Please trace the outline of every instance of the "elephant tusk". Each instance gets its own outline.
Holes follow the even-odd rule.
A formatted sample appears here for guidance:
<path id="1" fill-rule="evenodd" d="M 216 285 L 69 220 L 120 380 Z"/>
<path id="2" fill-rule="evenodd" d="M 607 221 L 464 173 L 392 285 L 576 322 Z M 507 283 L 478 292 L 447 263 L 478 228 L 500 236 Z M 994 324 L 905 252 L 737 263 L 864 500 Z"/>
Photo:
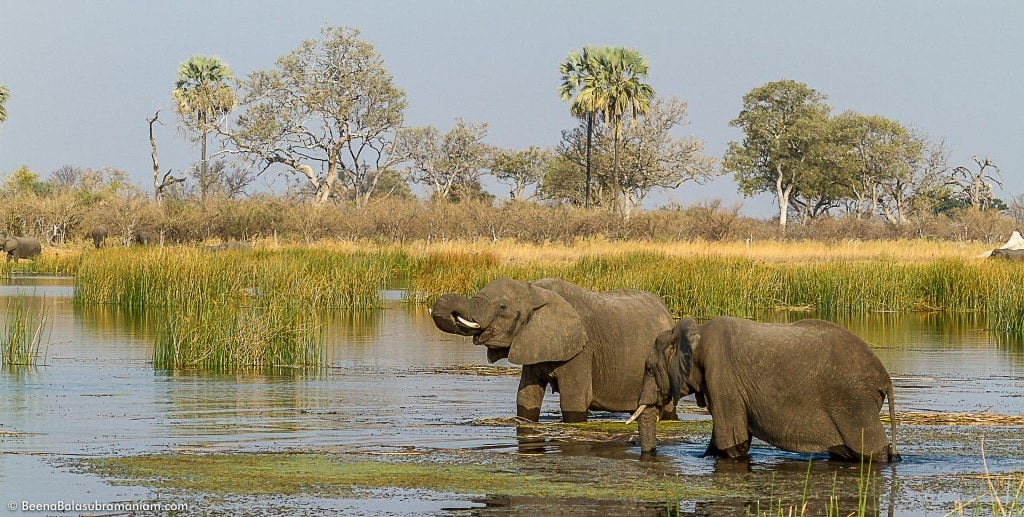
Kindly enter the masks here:
<path id="1" fill-rule="evenodd" d="M 474 329 L 478 329 L 481 327 L 478 323 L 471 321 L 465 319 L 460 316 L 456 315 L 455 318 L 458 324 L 468 328 Z"/>
<path id="2" fill-rule="evenodd" d="M 647 408 L 647 405 L 643 404 L 645 405 L 640 405 L 639 407 L 625 423 L 627 425 L 631 423 L 638 418 L 643 411 Z"/>

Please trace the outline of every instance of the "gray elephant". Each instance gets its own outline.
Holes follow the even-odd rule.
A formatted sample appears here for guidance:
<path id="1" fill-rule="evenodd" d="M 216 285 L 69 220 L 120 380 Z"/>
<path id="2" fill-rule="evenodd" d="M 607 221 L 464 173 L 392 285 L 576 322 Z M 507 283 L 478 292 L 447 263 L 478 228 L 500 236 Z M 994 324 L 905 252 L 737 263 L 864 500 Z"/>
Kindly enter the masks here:
<path id="1" fill-rule="evenodd" d="M 989 257 L 990 259 L 1013 260 L 1024 260 L 1024 249 L 993 249 Z"/>
<path id="2" fill-rule="evenodd" d="M 153 243 L 154 239 L 153 234 L 147 231 L 141 230 L 134 233 L 133 238 L 133 243 L 140 245 L 149 245 Z"/>
<path id="3" fill-rule="evenodd" d="M 40 255 L 41 249 L 40 243 L 37 239 L 29 237 L 9 237 L 4 242 L 4 250 L 7 254 L 7 261 L 17 261 L 22 258 L 31 259 Z"/>
<path id="4" fill-rule="evenodd" d="M 865 342 L 844 328 L 826 321 L 809 319 L 787 324 L 761 323 L 733 317 L 717 317 L 701 325 L 686 317 L 658 336 L 646 364 L 638 410 L 631 419 L 638 417 L 642 453 L 654 453 L 658 407 L 677 403 L 679 398 L 694 393 L 698 407 L 707 407 L 712 417 L 712 437 L 704 456 L 746 458 L 752 435 L 778 448 L 801 453 L 828 453 L 835 459 L 869 459 L 876 463 L 899 460 L 895 447 L 895 413 L 892 380 L 883 365 Z M 880 408 L 888 397 L 893 439 L 891 447 L 879 418 Z"/>
<path id="5" fill-rule="evenodd" d="M 517 396 L 517 416 L 532 421 L 538 421 L 546 386 L 559 393 L 562 418 L 564 422 L 585 422 L 590 410 L 630 412 L 636 409 L 644 370 L 644 362 L 658 334 L 672 325 L 673 320 L 660 298 L 639 290 L 591 291 L 559 279 L 546 279 L 530 282 L 501 278 L 491 282 L 470 299 L 458 294 L 444 294 L 430 309 L 434 323 L 441 331 L 472 337 L 474 344 L 486 347 L 488 360 L 493 363 L 501 359 L 523 366 Z M 674 406 L 665 406 L 666 417 L 674 416 Z"/>
<path id="6" fill-rule="evenodd" d="M 108 229 L 104 226 L 96 226 L 89 232 L 88 236 L 93 242 L 96 249 L 99 249 L 108 235 Z"/>

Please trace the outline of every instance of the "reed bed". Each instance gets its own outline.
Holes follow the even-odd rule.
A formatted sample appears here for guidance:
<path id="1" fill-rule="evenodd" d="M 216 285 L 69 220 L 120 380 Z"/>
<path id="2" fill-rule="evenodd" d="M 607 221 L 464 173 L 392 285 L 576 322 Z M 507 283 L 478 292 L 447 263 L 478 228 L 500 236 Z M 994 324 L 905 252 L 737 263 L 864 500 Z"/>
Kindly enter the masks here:
<path id="1" fill-rule="evenodd" d="M 394 252 L 377 253 L 360 251 L 343 253 L 311 248 L 288 248 L 276 250 L 210 252 L 195 248 L 180 247 L 166 248 L 160 247 L 143 249 L 109 249 L 83 255 L 75 279 L 74 302 L 82 304 L 112 304 L 129 307 L 174 307 L 188 305 L 222 304 L 231 301 L 248 304 L 252 300 L 297 300 L 312 307 L 357 309 L 378 308 L 382 303 L 380 292 L 396 274 L 394 263 L 402 264 L 404 259 Z"/>
<path id="2" fill-rule="evenodd" d="M 49 316 L 45 310 L 36 311 L 27 307 L 24 297 L 9 298 L 4 321 L 3 332 L 0 336 L 0 348 L 3 366 L 24 365 L 35 365 L 44 354 L 48 343 Z"/>
<path id="3" fill-rule="evenodd" d="M 241 307 L 229 304 L 216 304 L 199 307 L 189 306 L 169 311 L 158 328 L 154 352 L 154 367 L 158 369 L 198 369 L 221 372 L 230 372 L 244 370 L 261 370 L 273 367 L 315 367 L 325 364 L 325 336 L 315 311 L 297 301 L 281 304 L 274 304 L 262 307 Z"/>

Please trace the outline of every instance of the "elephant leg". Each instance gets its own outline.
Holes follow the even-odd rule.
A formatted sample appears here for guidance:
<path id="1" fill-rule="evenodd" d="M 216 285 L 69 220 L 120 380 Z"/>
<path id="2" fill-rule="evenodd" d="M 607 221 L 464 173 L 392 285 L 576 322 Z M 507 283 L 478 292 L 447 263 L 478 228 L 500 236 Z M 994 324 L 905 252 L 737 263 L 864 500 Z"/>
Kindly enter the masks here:
<path id="1" fill-rule="evenodd" d="M 539 418 L 542 403 L 548 382 L 537 375 L 530 366 L 524 366 L 523 368 L 517 395 L 517 417 L 536 422 Z"/>
<path id="2" fill-rule="evenodd" d="M 887 462 L 889 458 L 889 442 L 882 426 L 877 421 L 866 424 L 852 424 L 840 426 L 839 430 L 844 442 L 842 446 L 833 447 L 829 449 L 830 456 L 848 460 L 870 460 L 875 463 Z"/>
<path id="3" fill-rule="evenodd" d="M 712 439 L 704 456 L 710 456 L 732 458 L 741 458 L 747 456 L 749 449 L 751 438 L 744 405 L 738 397 L 733 398 L 719 397 L 712 395 L 708 401 L 709 411 L 712 415 Z"/>
<path id="4" fill-rule="evenodd" d="M 556 370 L 556 377 L 558 390 L 560 397 L 560 406 L 563 422 L 568 423 L 587 422 L 590 405 L 593 400 L 593 390 L 591 372 L 591 362 L 579 356 L 559 366 Z"/>

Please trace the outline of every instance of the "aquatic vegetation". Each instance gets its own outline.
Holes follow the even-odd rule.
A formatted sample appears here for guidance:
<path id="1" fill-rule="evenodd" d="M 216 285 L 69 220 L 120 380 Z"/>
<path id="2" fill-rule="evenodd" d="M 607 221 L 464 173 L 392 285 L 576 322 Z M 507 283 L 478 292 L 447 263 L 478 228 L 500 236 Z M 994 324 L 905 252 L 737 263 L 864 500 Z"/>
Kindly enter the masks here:
<path id="1" fill-rule="evenodd" d="M 324 333 L 314 310 L 293 300 L 261 307 L 239 307 L 229 304 L 215 304 L 199 307 L 187 306 L 169 311 L 157 330 L 153 364 L 156 369 L 201 369 L 221 372 L 279 367 L 298 367 L 319 366 L 325 363 Z"/>
<path id="2" fill-rule="evenodd" d="M 8 300 L 2 333 L 0 337 L 0 351 L 2 351 L 2 365 L 34 365 L 44 355 L 48 344 L 49 316 L 45 310 L 38 311 L 28 308 L 24 297 L 13 297 Z"/>

